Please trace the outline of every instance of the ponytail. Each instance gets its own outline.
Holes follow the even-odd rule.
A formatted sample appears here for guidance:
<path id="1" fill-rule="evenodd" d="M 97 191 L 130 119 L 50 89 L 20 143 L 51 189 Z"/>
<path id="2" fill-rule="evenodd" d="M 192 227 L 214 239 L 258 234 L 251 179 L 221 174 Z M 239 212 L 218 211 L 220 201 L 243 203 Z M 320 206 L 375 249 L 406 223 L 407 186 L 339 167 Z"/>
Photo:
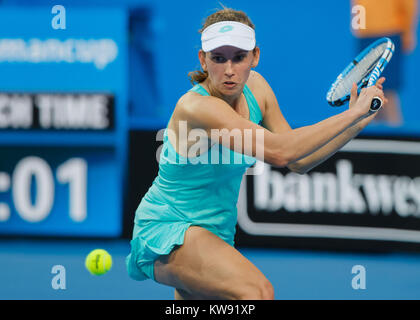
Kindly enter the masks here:
<path id="1" fill-rule="evenodd" d="M 208 75 L 208 72 L 206 71 L 197 70 L 195 71 L 189 72 L 188 75 L 190 79 L 191 84 L 194 85 L 197 83 L 199 83 L 198 84 L 203 82 L 207 79 Z"/>

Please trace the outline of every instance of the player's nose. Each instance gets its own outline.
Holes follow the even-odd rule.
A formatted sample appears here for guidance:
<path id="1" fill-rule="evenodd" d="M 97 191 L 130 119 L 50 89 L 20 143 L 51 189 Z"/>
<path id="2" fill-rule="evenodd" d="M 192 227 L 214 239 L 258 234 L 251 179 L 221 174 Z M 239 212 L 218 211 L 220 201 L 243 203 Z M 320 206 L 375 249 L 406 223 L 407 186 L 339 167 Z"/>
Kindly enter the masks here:
<path id="1" fill-rule="evenodd" d="M 225 63 L 225 74 L 226 76 L 231 77 L 234 75 L 234 71 L 233 69 L 232 62 L 233 61 L 229 60 Z"/>

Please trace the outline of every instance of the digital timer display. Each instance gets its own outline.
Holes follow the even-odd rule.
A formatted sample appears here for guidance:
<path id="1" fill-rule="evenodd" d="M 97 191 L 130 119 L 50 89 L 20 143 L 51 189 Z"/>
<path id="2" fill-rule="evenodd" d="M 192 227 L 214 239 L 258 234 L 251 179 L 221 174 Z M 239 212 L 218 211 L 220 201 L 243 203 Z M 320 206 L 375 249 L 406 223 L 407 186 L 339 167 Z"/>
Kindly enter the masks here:
<path id="1" fill-rule="evenodd" d="M 5 192 L 10 190 L 13 185 L 12 200 L 17 212 L 23 220 L 30 222 L 38 222 L 44 220 L 51 212 L 55 197 L 54 174 L 49 164 L 43 159 L 39 157 L 29 156 L 22 159 L 17 163 L 15 168 L 11 177 L 7 172 L 0 172 L 0 192 Z M 81 158 L 72 158 L 57 167 L 56 176 L 57 183 L 68 184 L 69 196 L 69 214 L 72 220 L 79 222 L 85 220 L 87 215 L 86 204 L 87 176 L 87 162 Z M 10 217 L 10 209 L 8 203 L 0 203 L 0 221 L 7 221 Z M 34 198 L 31 194 L 32 189 L 36 190 Z"/>
<path id="2" fill-rule="evenodd" d="M 33 233 L 39 231 L 45 234 L 56 234 L 59 229 L 61 234 L 75 235 L 79 234 L 96 235 L 117 235 L 120 230 L 120 203 L 116 184 L 118 174 L 117 169 L 113 164 L 115 155 L 112 149 L 102 148 L 91 150 L 94 148 L 66 148 L 52 147 L 26 148 L 8 147 L 1 149 L 7 152 L 8 157 L 0 160 L 0 233 L 24 233 L 27 229 Z"/>
<path id="3" fill-rule="evenodd" d="M 72 6 L 67 30 L 53 29 L 51 22 L 51 6 L 39 4 L 32 6 L 3 6 L 0 12 L 0 46 L 5 54 L 0 57 L 1 76 L 0 81 L 0 235 L 10 235 L 92 237 L 117 237 L 121 235 L 124 191 L 124 172 L 128 155 L 129 89 L 128 81 L 130 73 L 141 74 L 129 62 L 128 28 L 130 13 L 124 6 L 89 8 L 82 6 Z M 136 89 L 143 87 L 137 82 Z M 142 106 L 144 110 L 150 105 Z"/>

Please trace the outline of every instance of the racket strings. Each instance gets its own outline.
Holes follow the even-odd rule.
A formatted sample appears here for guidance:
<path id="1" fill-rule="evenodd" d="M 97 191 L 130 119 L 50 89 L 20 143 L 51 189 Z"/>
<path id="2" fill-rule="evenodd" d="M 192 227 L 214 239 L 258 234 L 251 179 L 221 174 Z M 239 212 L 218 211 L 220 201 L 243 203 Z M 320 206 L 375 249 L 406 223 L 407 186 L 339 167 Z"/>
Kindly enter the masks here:
<path id="1" fill-rule="evenodd" d="M 386 49 L 387 45 L 388 44 L 384 43 L 374 48 L 347 73 L 348 74 L 343 75 L 342 79 L 336 83 L 336 87 L 332 96 L 332 100 L 337 100 L 349 94 L 351 90 L 353 83 L 356 83 L 360 88 L 363 83 L 364 79 L 368 76 L 375 66 L 380 59 Z"/>

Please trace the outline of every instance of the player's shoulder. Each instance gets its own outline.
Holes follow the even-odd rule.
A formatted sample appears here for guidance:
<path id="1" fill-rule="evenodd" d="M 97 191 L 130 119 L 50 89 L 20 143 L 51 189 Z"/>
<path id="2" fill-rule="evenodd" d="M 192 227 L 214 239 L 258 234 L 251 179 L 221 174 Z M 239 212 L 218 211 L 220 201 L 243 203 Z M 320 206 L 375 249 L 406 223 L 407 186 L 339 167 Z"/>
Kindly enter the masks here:
<path id="1" fill-rule="evenodd" d="M 224 101 L 216 97 L 210 96 L 205 96 L 193 91 L 188 91 L 182 96 L 181 96 L 176 105 L 174 112 L 175 117 L 181 120 L 196 120 L 201 117 L 206 115 L 207 112 L 211 109 L 213 110 L 224 104 Z M 211 105 L 212 108 L 206 108 L 206 105 Z"/>
<path id="2" fill-rule="evenodd" d="M 247 85 L 253 93 L 264 92 L 269 88 L 269 85 L 267 81 L 261 74 L 254 70 L 251 70 L 250 75 L 247 82 Z"/>
<path id="3" fill-rule="evenodd" d="M 256 99 L 264 117 L 266 110 L 267 100 L 271 95 L 272 91 L 270 86 L 264 77 L 259 73 L 253 70 L 252 69 L 247 82 L 247 85 L 252 93 Z"/>
<path id="4" fill-rule="evenodd" d="M 178 101 L 176 105 L 178 108 L 185 109 L 192 109 L 199 108 L 201 104 L 212 103 L 219 103 L 223 102 L 222 100 L 216 97 L 208 95 L 203 95 L 197 92 L 193 91 L 187 91 Z"/>

